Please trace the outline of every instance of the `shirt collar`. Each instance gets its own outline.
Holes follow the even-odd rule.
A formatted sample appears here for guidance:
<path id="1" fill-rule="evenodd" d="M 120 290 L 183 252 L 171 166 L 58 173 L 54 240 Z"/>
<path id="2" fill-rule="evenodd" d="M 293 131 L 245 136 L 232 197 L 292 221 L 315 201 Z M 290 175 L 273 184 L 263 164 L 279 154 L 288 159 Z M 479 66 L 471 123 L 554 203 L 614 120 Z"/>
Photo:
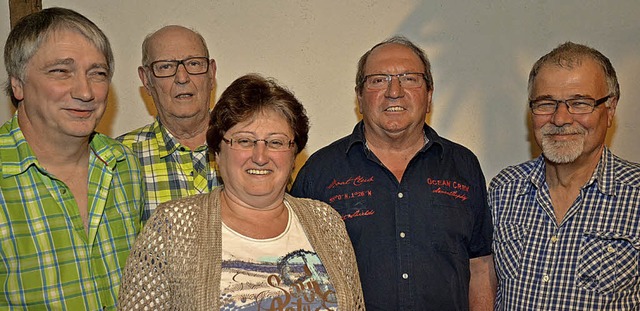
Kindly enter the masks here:
<path id="1" fill-rule="evenodd" d="M 95 155 L 97 159 L 104 163 L 108 167 L 112 170 L 115 169 L 117 162 L 124 160 L 126 156 L 123 148 L 114 148 L 114 143 L 113 139 L 101 134 L 94 132 L 91 139 L 89 144 L 91 149 Z"/>
<path id="2" fill-rule="evenodd" d="M 595 183 L 601 193 L 609 195 L 615 194 L 615 161 L 613 153 L 605 146 L 600 159 L 592 175 L 583 188 L 589 187 Z M 546 182 L 546 163 L 542 154 L 535 160 L 535 164 L 529 178 L 532 185 L 539 189 L 543 187 Z M 527 191 L 526 186 L 521 191 L 522 194 Z"/>
<path id="3" fill-rule="evenodd" d="M 444 146 L 442 138 L 429 126 L 425 123 L 423 128 L 424 134 L 427 139 L 427 143 L 421 148 L 419 152 L 421 153 L 425 152 L 431 148 L 431 146 L 436 146 L 440 148 L 433 148 L 438 151 L 441 159 L 444 155 Z M 350 149 L 354 146 L 358 144 L 365 148 L 366 140 L 364 134 L 364 123 L 365 122 L 361 121 L 356 124 L 352 133 L 349 137 L 347 146 L 344 152 L 348 153 Z"/>
<path id="4" fill-rule="evenodd" d="M 0 149 L 0 157 L 2 160 L 2 174 L 4 178 L 21 174 L 27 170 L 30 166 L 34 165 L 44 172 L 44 168 L 39 163 L 34 152 L 26 140 L 19 126 L 17 112 L 10 121 L 8 133 L 0 138 L 0 145 L 5 147 Z M 94 131 L 90 140 L 89 145 L 96 158 L 113 170 L 117 162 L 125 158 L 123 150 L 119 148 L 113 148 L 113 141 L 109 138 Z M 13 146 L 13 148 L 6 148 L 8 146 Z"/>
<path id="5" fill-rule="evenodd" d="M 33 151 L 27 142 L 19 126 L 17 112 L 16 112 L 10 121 L 4 125 L 9 127 L 8 132 L 0 137 L 0 146 L 4 146 L 0 150 L 0 157 L 2 160 L 2 173 L 3 177 L 8 177 L 20 174 L 27 170 L 31 165 L 40 166 Z"/>
<path id="6" fill-rule="evenodd" d="M 152 126 L 151 131 L 155 132 L 155 137 L 158 144 L 158 148 L 159 156 L 163 158 L 179 150 L 183 151 L 186 150 L 190 150 L 188 147 L 184 146 L 169 132 L 165 126 L 161 123 L 159 118 L 156 118 L 156 120 Z M 206 142 L 201 146 L 192 151 L 199 152 L 208 148 Z"/>
<path id="7" fill-rule="evenodd" d="M 605 146 L 598 164 L 592 176 L 585 186 L 589 186 L 596 182 L 599 190 L 603 193 L 609 195 L 614 195 L 616 186 L 615 183 L 617 173 L 615 169 L 615 157 L 611 151 Z"/>

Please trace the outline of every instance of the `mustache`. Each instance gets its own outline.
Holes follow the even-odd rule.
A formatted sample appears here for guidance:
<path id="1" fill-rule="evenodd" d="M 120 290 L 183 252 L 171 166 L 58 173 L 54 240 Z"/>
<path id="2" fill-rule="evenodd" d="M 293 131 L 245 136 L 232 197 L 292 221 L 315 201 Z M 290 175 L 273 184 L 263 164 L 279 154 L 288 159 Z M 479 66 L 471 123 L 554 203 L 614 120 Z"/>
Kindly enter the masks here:
<path id="1" fill-rule="evenodd" d="M 545 124 L 541 129 L 541 133 L 544 135 L 572 135 L 577 134 L 582 135 L 586 134 L 587 130 L 583 126 L 579 125 L 567 125 L 559 127 L 552 124 Z"/>

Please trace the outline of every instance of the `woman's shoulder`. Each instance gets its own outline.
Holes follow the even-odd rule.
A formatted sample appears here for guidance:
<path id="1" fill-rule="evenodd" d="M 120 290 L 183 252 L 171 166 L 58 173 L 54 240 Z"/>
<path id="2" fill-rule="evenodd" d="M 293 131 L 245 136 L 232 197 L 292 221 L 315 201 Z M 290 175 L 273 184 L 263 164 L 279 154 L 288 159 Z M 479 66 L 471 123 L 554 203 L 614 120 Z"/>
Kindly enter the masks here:
<path id="1" fill-rule="evenodd" d="M 325 222 L 342 222 L 342 219 L 339 213 L 329 205 L 326 203 L 318 200 L 306 198 L 300 198 L 292 196 L 287 193 L 286 198 L 291 204 L 291 205 L 296 207 L 303 213 L 311 213 L 315 218 L 323 220 Z"/>
<path id="2" fill-rule="evenodd" d="M 206 202 L 207 196 L 210 194 L 199 194 L 185 197 L 172 200 L 161 204 L 156 208 L 155 213 L 167 213 L 171 214 L 176 213 L 183 213 L 191 211 L 198 212 L 203 206 Z"/>
<path id="3" fill-rule="evenodd" d="M 156 226 L 167 226 L 167 225 L 179 227 L 193 227 L 205 209 L 209 207 L 209 194 L 200 194 L 176 199 L 158 205 L 145 225 L 146 228 L 151 225 Z"/>

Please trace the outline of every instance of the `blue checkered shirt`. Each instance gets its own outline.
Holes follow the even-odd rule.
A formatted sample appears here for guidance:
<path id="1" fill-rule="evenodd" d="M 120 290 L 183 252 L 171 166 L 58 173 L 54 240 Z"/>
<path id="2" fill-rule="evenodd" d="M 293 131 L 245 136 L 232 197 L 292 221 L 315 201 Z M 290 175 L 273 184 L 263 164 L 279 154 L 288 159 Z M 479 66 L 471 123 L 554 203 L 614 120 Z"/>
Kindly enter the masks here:
<path id="1" fill-rule="evenodd" d="M 559 224 L 557 223 L 545 177 L 545 163 L 542 157 L 522 164 L 504 169 L 490 182 L 489 197 L 495 229 L 493 246 L 499 284 L 495 310 L 640 310 L 640 164 L 629 162 L 619 158 L 605 148 L 597 168 Z"/>

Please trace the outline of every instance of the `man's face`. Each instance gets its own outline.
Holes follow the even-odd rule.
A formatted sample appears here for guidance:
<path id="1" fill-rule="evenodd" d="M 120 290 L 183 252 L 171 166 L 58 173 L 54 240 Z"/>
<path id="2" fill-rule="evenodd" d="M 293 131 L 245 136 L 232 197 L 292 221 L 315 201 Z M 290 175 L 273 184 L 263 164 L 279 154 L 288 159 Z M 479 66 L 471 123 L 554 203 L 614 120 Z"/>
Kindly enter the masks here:
<path id="1" fill-rule="evenodd" d="M 598 158 L 604 145 L 607 130 L 612 123 L 618 98 L 611 98 L 607 103 L 597 106 L 591 114 L 570 114 L 565 104 L 559 104 L 555 113 L 551 115 L 532 115 L 534 134 L 537 143 L 541 148 L 546 158 L 551 162 L 560 164 L 573 162 L 580 159 Z M 532 86 L 532 100 L 548 98 L 559 100 L 588 97 L 595 99 L 600 99 L 610 94 L 602 67 L 590 58 L 584 58 L 581 65 L 570 68 L 564 68 L 553 65 L 544 65 L 540 70 Z"/>
<path id="2" fill-rule="evenodd" d="M 420 88 L 403 88 L 397 78 L 393 78 L 388 88 L 379 90 L 368 90 L 365 85 L 361 94 L 357 94 L 359 105 L 359 110 L 363 117 L 366 127 L 380 134 L 390 136 L 400 136 L 418 128 L 422 129 L 426 116 L 430 111 L 431 101 L 433 90 L 426 90 L 426 82 Z M 393 43 L 380 46 L 371 52 L 364 68 L 365 75 L 378 74 L 399 74 L 413 72 L 424 73 L 424 65 L 416 54 L 408 47 Z"/>
<path id="3" fill-rule="evenodd" d="M 52 137 L 60 134 L 72 137 L 87 137 L 92 134 L 105 110 L 110 80 L 106 58 L 95 46 L 82 35 L 70 30 L 58 30 L 51 33 L 28 62 L 25 71 L 24 81 L 20 81 L 16 78 L 11 78 L 11 85 L 16 98 L 22 101 L 18 108 L 21 127 L 31 127 L 39 136 Z"/>
<path id="4" fill-rule="evenodd" d="M 182 119 L 200 118 L 204 120 L 208 116 L 210 105 L 210 98 L 214 83 L 216 68 L 214 60 L 210 60 L 209 69 L 206 73 L 196 75 L 188 74 L 183 65 L 179 65 L 176 73 L 173 77 L 156 78 L 149 67 L 142 67 L 138 69 L 140 78 L 149 94 L 153 97 L 160 118 L 164 125 L 169 125 Z M 170 26 L 157 32 L 150 43 L 149 57 L 150 63 L 159 60 L 181 60 L 192 57 L 206 57 L 207 53 L 197 35 L 188 29 Z"/>

